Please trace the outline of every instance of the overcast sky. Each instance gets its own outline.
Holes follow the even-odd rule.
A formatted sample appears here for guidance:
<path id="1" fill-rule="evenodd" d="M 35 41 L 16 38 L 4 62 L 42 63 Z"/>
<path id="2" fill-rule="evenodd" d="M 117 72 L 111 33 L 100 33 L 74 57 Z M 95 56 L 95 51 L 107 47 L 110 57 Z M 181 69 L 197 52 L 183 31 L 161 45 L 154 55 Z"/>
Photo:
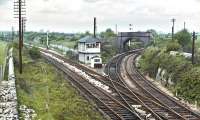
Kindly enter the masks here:
<path id="1" fill-rule="evenodd" d="M 200 31 L 200 0 L 26 0 L 27 4 L 27 30 L 40 31 L 42 28 L 45 32 L 47 30 L 51 31 L 64 32 L 82 32 L 87 30 L 92 31 L 93 29 L 93 17 L 97 16 L 98 32 L 110 28 L 115 29 L 115 24 L 118 24 L 118 31 L 129 31 L 129 24 L 133 24 L 134 31 L 143 31 L 149 29 L 155 29 L 158 31 L 166 32 L 170 32 L 172 24 L 170 21 L 171 18 L 176 18 L 176 31 L 183 28 L 184 21 L 186 21 L 186 27 L 191 31 Z M 13 0 L 0 0 L 0 30 L 10 30 L 13 25 L 17 30 L 17 23 L 13 16 Z"/>

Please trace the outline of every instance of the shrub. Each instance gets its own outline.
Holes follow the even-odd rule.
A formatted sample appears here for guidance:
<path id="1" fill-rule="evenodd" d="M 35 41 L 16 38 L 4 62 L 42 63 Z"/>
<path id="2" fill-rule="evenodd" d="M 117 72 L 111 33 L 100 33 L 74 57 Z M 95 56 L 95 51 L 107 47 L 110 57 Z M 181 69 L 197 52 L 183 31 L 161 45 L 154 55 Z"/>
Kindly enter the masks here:
<path id="1" fill-rule="evenodd" d="M 168 43 L 166 47 L 166 50 L 167 52 L 172 51 L 177 51 L 181 49 L 181 45 L 176 41 L 172 42 L 172 41 Z"/>
<path id="2" fill-rule="evenodd" d="M 41 57 L 39 49 L 35 47 L 32 47 L 29 51 L 29 55 L 30 55 L 32 59 L 37 59 Z"/>
<path id="3" fill-rule="evenodd" d="M 12 45 L 13 47 L 18 49 L 19 48 L 19 44 L 17 42 L 13 42 Z"/>
<path id="4" fill-rule="evenodd" d="M 142 56 L 140 62 L 139 60 L 140 67 L 141 65 L 141 70 L 144 72 L 149 73 L 150 76 L 153 77 L 156 75 L 157 70 L 159 66 L 158 59 L 154 59 L 158 57 L 158 52 L 159 54 L 160 50 L 156 48 L 150 47 L 151 48 L 147 48 Z"/>

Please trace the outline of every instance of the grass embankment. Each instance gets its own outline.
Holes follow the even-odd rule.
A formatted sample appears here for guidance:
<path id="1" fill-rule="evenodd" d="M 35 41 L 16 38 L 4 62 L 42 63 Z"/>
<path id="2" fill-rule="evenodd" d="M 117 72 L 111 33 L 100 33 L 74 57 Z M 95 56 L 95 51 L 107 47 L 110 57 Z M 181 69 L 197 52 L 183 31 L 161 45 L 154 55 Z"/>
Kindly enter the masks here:
<path id="1" fill-rule="evenodd" d="M 165 86 L 169 88 L 174 94 L 177 94 L 177 96 L 186 100 L 192 103 L 197 103 L 200 107 L 200 67 L 199 63 L 192 65 L 190 58 L 189 60 L 184 57 L 180 55 L 175 56 L 171 55 L 170 54 L 170 53 L 163 49 L 155 48 L 151 47 L 151 48 L 146 49 L 139 62 L 140 64 L 141 69 L 140 70 L 146 73 L 150 76 L 154 78 L 156 78 L 157 72 L 158 72 L 158 68 L 163 68 L 161 69 L 166 70 L 165 73 L 167 73 L 163 76 L 165 77 L 167 81 L 163 81 L 165 82 Z M 171 86 L 168 82 L 170 76 L 174 84 L 172 85 Z"/>
<path id="2" fill-rule="evenodd" d="M 79 95 L 77 91 L 72 87 L 70 85 L 64 78 L 63 73 L 58 72 L 53 66 L 45 62 L 45 60 L 40 58 L 35 60 L 31 58 L 29 54 L 27 49 L 24 49 L 23 58 L 23 74 L 20 75 L 17 68 L 18 68 L 17 56 L 17 51 L 15 48 L 14 52 L 15 60 L 15 65 L 16 69 L 15 70 L 17 80 L 16 85 L 17 83 L 17 89 L 18 99 L 19 105 L 25 105 L 35 110 L 37 114 L 37 120 L 93 120 L 101 120 L 103 119 L 101 115 L 93 109 L 91 105 Z"/>
<path id="3" fill-rule="evenodd" d="M 0 41 L 0 66 L 2 66 L 3 67 L 2 72 L 0 69 L 0 73 L 1 72 L 4 74 L 6 75 L 1 76 L 0 80 L 1 79 L 3 79 L 7 80 L 7 75 L 6 60 L 8 48 L 8 44 L 6 42 Z"/>
<path id="4" fill-rule="evenodd" d="M 4 61 L 5 63 L 5 59 L 7 51 L 7 43 L 0 41 L 0 65 L 5 64 Z"/>

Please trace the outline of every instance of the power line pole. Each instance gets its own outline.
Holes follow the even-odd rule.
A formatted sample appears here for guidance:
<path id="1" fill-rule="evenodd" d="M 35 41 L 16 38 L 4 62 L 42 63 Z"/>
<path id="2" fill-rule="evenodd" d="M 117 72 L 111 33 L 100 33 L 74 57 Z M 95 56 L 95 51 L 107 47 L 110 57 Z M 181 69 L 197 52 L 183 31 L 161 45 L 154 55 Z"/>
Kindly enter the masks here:
<path id="1" fill-rule="evenodd" d="M 171 20 L 173 24 L 172 29 L 172 40 L 174 40 L 174 30 L 176 18 L 175 20 L 174 18 L 172 19 Z"/>
<path id="2" fill-rule="evenodd" d="M 192 64 L 196 63 L 195 62 L 194 59 L 195 49 L 195 45 L 196 33 L 194 31 L 192 36 L 193 36 L 192 51 Z"/>
<path id="3" fill-rule="evenodd" d="M 22 35 L 21 37 L 22 33 L 22 29 L 21 31 L 22 26 L 21 23 L 22 23 L 21 19 L 22 21 L 21 12 L 21 2 L 23 1 L 19 0 L 18 3 L 19 1 L 19 61 L 20 69 L 19 67 L 20 71 L 20 74 L 22 74 Z"/>
<path id="4" fill-rule="evenodd" d="M 96 38 L 96 17 L 94 17 L 94 38 Z"/>
<path id="5" fill-rule="evenodd" d="M 22 19 L 26 17 L 24 17 L 25 15 L 25 0 L 24 1 L 20 0 L 16 1 L 14 1 L 14 13 L 15 17 L 13 17 L 18 19 L 19 29 L 19 71 L 21 75 L 22 73 L 22 48 L 23 42 L 22 44 L 23 40 L 22 42 L 23 38 L 23 32 L 22 34 L 23 30 L 22 31 L 23 27 L 22 24 Z"/>

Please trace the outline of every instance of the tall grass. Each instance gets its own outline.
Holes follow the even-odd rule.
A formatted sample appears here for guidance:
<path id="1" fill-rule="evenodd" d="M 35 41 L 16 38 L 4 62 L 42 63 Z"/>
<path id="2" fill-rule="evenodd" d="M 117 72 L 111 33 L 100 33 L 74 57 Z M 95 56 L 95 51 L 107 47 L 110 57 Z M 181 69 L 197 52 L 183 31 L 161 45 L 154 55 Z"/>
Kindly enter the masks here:
<path id="1" fill-rule="evenodd" d="M 31 59 L 29 50 L 24 48 L 23 55 L 23 74 L 19 74 L 17 67 L 18 67 L 18 51 L 14 48 L 15 67 L 17 92 L 19 105 L 25 105 L 35 110 L 37 114 L 37 120 L 92 120 L 103 120 L 102 116 L 92 108 L 92 105 L 91 105 L 79 95 L 77 91 L 68 83 L 64 76 L 62 72 L 60 72 L 42 58 L 35 59 Z M 24 117 L 20 113 L 20 117 Z"/>
<path id="2" fill-rule="evenodd" d="M 6 43 L 2 41 L 0 41 L 0 65 L 6 64 L 5 63 L 4 64 L 5 60 L 7 52 L 7 43 Z"/>

